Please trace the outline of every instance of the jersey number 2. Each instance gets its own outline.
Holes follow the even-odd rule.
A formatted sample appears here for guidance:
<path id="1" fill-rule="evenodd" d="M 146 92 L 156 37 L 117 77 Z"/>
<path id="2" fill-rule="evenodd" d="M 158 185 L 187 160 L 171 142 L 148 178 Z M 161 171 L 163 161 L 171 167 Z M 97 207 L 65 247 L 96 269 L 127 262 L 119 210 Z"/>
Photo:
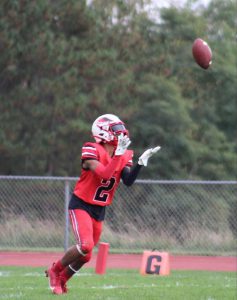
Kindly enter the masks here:
<path id="1" fill-rule="evenodd" d="M 103 184 L 99 187 L 98 187 L 94 198 L 97 202 L 98 201 L 106 202 L 109 195 L 109 191 L 114 187 L 115 182 L 115 178 L 113 177 L 108 180 L 103 179 L 101 182 Z"/>

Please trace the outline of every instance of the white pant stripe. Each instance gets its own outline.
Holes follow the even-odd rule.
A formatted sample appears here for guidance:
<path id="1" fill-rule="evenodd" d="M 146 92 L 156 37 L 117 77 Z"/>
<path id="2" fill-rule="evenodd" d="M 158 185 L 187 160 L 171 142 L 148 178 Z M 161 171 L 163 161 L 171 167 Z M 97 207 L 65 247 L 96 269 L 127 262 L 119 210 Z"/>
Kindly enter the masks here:
<path id="1" fill-rule="evenodd" d="M 81 241 L 79 233 L 78 225 L 75 214 L 73 210 L 70 210 L 69 212 L 71 217 L 73 230 L 74 232 L 75 237 L 77 242 L 80 247 L 81 245 Z"/>

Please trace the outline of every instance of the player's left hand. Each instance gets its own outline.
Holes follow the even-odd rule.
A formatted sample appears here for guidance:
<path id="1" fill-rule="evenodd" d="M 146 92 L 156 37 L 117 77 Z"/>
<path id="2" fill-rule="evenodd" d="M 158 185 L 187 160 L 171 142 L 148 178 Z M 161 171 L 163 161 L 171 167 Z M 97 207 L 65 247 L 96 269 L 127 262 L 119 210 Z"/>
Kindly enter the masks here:
<path id="1" fill-rule="evenodd" d="M 159 146 L 158 146 L 154 148 L 151 148 L 147 150 L 139 157 L 138 164 L 140 165 L 147 166 L 149 158 L 154 154 L 162 148 Z"/>

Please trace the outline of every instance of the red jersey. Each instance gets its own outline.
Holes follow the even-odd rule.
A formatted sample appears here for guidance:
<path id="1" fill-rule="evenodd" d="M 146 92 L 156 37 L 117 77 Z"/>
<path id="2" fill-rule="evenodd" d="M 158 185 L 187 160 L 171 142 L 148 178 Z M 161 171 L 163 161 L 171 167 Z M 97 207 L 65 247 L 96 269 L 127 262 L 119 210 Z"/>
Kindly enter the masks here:
<path id="1" fill-rule="evenodd" d="M 103 179 L 91 170 L 82 169 L 81 175 L 75 186 L 74 190 L 74 194 L 81 199 L 88 203 L 101 206 L 106 206 L 111 204 L 113 199 L 114 193 L 120 182 L 122 169 L 126 166 L 131 166 L 132 164 L 133 150 L 127 150 L 122 156 L 119 163 L 110 179 L 108 180 Z M 97 160 L 105 166 L 110 163 L 112 159 L 107 152 L 103 146 L 97 143 L 88 143 L 83 144 L 82 150 L 82 154 L 81 159 L 84 160 L 89 159 L 93 159 Z"/>

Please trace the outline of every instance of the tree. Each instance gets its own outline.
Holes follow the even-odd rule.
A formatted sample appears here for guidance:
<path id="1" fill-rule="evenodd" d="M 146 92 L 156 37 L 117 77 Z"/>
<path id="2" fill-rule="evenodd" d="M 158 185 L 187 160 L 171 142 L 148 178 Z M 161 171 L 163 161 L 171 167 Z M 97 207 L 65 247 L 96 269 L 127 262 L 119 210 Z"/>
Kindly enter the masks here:
<path id="1" fill-rule="evenodd" d="M 1 69 L 0 78 L 0 172 L 4 174 L 65 175 L 78 175 L 80 161 L 80 147 L 90 134 L 91 124 L 98 115 L 106 113 L 115 113 L 125 121 L 130 130 L 136 158 L 146 147 L 161 144 L 162 148 L 150 168 L 145 169 L 144 176 L 156 178 L 175 178 L 232 179 L 236 177 L 235 157 L 236 143 L 232 137 L 236 137 L 236 57 L 234 37 L 235 12 L 236 6 L 232 1 L 212 1 L 208 7 L 195 12 L 189 4 L 179 9 L 172 7 L 162 9 L 157 20 L 151 19 L 145 8 L 148 1 L 125 1 L 115 0 L 108 2 L 102 0 L 86 1 L 67 0 L 51 1 L 1 1 L 0 8 L 0 45 L 1 49 L 0 64 Z M 194 63 L 191 52 L 192 41 L 199 36 L 208 41 L 213 50 L 213 65 L 206 72 Z M 219 42 L 225 39 L 225 43 Z"/>

